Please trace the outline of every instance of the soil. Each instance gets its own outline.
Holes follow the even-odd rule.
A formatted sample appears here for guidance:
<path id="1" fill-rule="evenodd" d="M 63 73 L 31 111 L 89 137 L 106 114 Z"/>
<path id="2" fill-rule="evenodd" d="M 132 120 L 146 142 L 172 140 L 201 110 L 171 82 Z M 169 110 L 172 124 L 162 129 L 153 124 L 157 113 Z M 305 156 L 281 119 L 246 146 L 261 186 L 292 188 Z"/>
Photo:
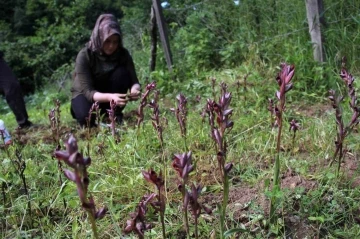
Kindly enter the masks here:
<path id="1" fill-rule="evenodd" d="M 248 185 L 244 183 L 231 187 L 229 194 L 228 213 L 233 222 L 245 224 L 246 228 L 252 231 L 256 231 L 258 227 L 263 227 L 259 221 L 254 221 L 254 216 L 262 216 L 267 219 L 270 208 L 270 202 L 264 194 L 265 190 L 263 181 L 254 186 Z M 295 215 L 287 215 L 284 212 L 285 227 L 287 238 L 316 238 L 316 228 L 306 220 L 301 219 Z M 281 178 L 281 189 L 289 189 L 289 194 L 298 187 L 302 187 L 305 189 L 305 193 L 318 187 L 316 181 L 306 179 L 288 170 Z M 218 203 L 221 203 L 222 198 L 222 194 L 216 192 L 203 195 L 202 201 L 205 202 L 214 209 Z"/>
<path id="2" fill-rule="evenodd" d="M 320 117 L 328 113 L 333 112 L 333 109 L 330 103 L 329 104 L 321 103 L 316 103 L 318 104 L 314 104 L 310 107 L 306 105 L 296 106 L 297 105 L 292 106 L 295 111 L 300 113 L 298 114 L 301 115 L 305 117 Z"/>
<path id="3" fill-rule="evenodd" d="M 344 179 L 346 182 L 350 182 L 352 188 L 356 188 L 360 186 L 359 166 L 359 164 L 358 160 L 355 155 L 350 152 L 347 152 L 341 165 L 341 167 Z M 336 162 L 335 162 L 336 164 L 338 163 Z"/>

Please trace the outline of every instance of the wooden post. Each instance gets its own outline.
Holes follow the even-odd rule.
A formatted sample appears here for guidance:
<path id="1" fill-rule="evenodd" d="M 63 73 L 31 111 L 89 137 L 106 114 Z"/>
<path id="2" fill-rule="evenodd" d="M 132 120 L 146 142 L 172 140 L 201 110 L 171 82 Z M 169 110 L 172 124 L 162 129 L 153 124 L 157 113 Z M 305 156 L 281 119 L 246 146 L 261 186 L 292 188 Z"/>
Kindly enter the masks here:
<path id="1" fill-rule="evenodd" d="M 169 71 L 172 71 L 172 58 L 169 41 L 168 38 L 167 28 L 166 24 L 164 20 L 162 9 L 160 4 L 160 0 L 153 0 L 153 7 L 155 11 L 156 18 L 158 27 L 159 29 L 160 37 L 164 51 L 167 64 Z"/>
<path id="2" fill-rule="evenodd" d="M 152 72 L 155 70 L 156 64 L 157 45 L 157 34 L 156 19 L 154 7 L 151 7 L 151 13 L 150 28 L 151 46 L 151 51 L 149 67 L 150 68 L 150 72 Z"/>
<path id="3" fill-rule="evenodd" d="M 313 46 L 313 52 L 314 60 L 320 62 L 324 62 L 325 60 L 325 55 L 323 49 L 323 40 L 321 32 L 321 28 L 320 19 L 321 14 L 320 12 L 323 7 L 323 3 L 322 0 L 305 0 L 306 6 L 307 17 L 311 39 Z"/>

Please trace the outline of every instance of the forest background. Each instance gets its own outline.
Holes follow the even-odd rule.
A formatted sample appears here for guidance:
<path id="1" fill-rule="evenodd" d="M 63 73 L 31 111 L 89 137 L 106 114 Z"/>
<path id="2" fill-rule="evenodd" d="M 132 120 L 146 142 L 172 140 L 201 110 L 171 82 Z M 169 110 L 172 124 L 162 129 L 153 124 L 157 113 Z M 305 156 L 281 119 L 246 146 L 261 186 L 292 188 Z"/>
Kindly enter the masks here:
<path id="1" fill-rule="evenodd" d="M 138 73 L 141 79 L 151 76 L 160 80 L 159 84 L 169 93 L 172 89 L 184 86 L 183 81 L 195 84 L 204 80 L 204 74 L 213 70 L 235 68 L 252 64 L 257 68 L 259 62 L 272 68 L 284 61 L 296 65 L 299 70 L 297 74 L 301 81 L 297 88 L 302 92 L 312 92 L 331 83 L 330 76 L 322 74 L 328 66 L 332 69 L 339 65 L 342 56 L 346 56 L 350 65 L 347 67 L 356 71 L 359 59 L 358 29 L 359 25 L 358 1 L 353 0 L 330 2 L 324 1 L 324 11 L 322 16 L 325 20 L 322 26 L 326 62 L 320 66 L 312 60 L 312 48 L 306 16 L 305 1 L 280 1 L 274 0 L 256 1 L 223 1 L 219 9 L 219 1 L 214 0 L 198 1 L 183 0 L 169 1 L 170 6 L 163 10 L 168 29 L 175 70 L 172 77 L 166 70 L 161 46 L 157 55 L 157 66 L 155 72 L 149 73 L 150 45 L 150 11 L 152 2 L 136 0 L 128 1 L 104 1 L 32 0 L 2 0 L 0 14 L 0 48 L 5 54 L 5 58 L 18 77 L 26 94 L 32 93 L 46 84 L 69 82 L 71 79 L 68 74 L 73 71 L 74 63 L 77 53 L 88 40 L 97 17 L 100 13 L 109 12 L 115 14 L 121 21 L 125 47 L 129 49 L 135 61 Z"/>

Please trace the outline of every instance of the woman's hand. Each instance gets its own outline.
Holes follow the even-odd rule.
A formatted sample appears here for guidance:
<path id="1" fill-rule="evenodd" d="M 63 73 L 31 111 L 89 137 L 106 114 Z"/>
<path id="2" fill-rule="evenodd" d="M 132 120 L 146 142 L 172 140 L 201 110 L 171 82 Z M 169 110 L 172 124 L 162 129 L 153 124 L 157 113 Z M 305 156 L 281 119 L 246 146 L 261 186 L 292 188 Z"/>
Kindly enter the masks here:
<path id="1" fill-rule="evenodd" d="M 141 95 L 140 89 L 140 85 L 138 84 L 134 84 L 131 88 L 129 98 L 131 99 L 129 100 L 134 100 L 134 101 L 139 99 Z"/>
<path id="2" fill-rule="evenodd" d="M 122 94 L 114 93 L 113 94 L 109 94 L 109 98 L 108 99 L 110 103 L 112 99 L 113 100 L 115 100 L 113 101 L 117 104 L 115 105 L 121 106 L 125 106 L 127 103 L 128 99 L 126 98 L 126 94 Z"/>

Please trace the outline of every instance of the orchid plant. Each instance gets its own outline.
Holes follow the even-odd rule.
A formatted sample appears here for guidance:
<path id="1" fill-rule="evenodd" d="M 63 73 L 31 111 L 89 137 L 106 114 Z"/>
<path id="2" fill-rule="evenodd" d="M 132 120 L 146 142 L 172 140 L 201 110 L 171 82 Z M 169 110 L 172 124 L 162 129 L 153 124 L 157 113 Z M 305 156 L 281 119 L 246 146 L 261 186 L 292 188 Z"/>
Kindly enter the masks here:
<path id="1" fill-rule="evenodd" d="M 182 136 L 184 140 L 185 150 L 188 150 L 186 140 L 186 134 L 187 130 L 186 126 L 187 116 L 187 111 L 186 107 L 187 103 L 187 99 L 181 92 L 176 98 L 178 102 L 177 107 L 178 108 L 173 108 L 169 109 L 173 112 L 174 112 L 180 127 L 181 135 Z"/>
<path id="2" fill-rule="evenodd" d="M 152 122 L 152 124 L 157 133 L 157 136 L 160 142 L 161 147 L 163 150 L 164 146 L 163 133 L 163 128 L 160 121 L 160 114 L 159 107 L 158 103 L 154 100 L 151 100 L 150 104 L 149 102 L 149 106 L 153 111 L 153 115 L 151 116 Z"/>
<path id="3" fill-rule="evenodd" d="M 166 238 L 165 223 L 165 218 L 166 200 L 164 195 L 165 187 L 164 188 L 165 183 L 160 172 L 159 176 L 154 170 L 151 169 L 147 171 L 142 171 L 143 177 L 144 175 L 145 180 L 155 185 L 157 190 L 157 192 L 156 196 L 157 200 L 156 202 L 152 202 L 151 204 L 155 209 L 157 211 L 160 213 L 160 217 L 162 228 L 162 234 L 164 239 Z"/>
<path id="4" fill-rule="evenodd" d="M 220 220 L 221 238 L 225 237 L 224 236 L 225 228 L 225 221 L 226 209 L 228 201 L 229 189 L 229 173 L 233 167 L 233 163 L 226 163 L 227 145 L 226 137 L 226 132 L 232 129 L 234 123 L 230 119 L 233 110 L 229 108 L 231 100 L 231 93 L 227 91 L 227 86 L 224 82 L 219 86 L 221 86 L 221 95 L 219 99 L 219 103 L 217 103 L 213 100 L 208 99 L 206 108 L 209 118 L 209 122 L 211 129 L 211 138 L 215 141 L 216 145 L 218 166 L 223 180 L 223 201 L 220 210 Z"/>
<path id="5" fill-rule="evenodd" d="M 198 219 L 200 216 L 203 209 L 207 214 L 211 214 L 212 210 L 208 207 L 204 205 L 198 200 L 202 190 L 202 186 L 198 185 L 196 187 L 194 183 L 192 183 L 190 191 L 186 190 L 185 194 L 185 198 L 184 207 L 187 208 L 189 204 L 191 208 L 191 212 L 194 217 L 195 223 L 194 222 L 195 228 L 195 238 L 197 239 L 199 238 L 198 233 Z"/>
<path id="6" fill-rule="evenodd" d="M 292 119 L 290 123 L 289 131 L 292 131 L 293 133 L 292 142 L 292 146 L 294 149 L 295 145 L 295 141 L 296 133 L 300 128 L 300 123 L 299 123 L 294 119 Z"/>
<path id="7" fill-rule="evenodd" d="M 90 130 L 91 125 L 93 122 L 92 118 L 94 117 L 91 115 L 95 114 L 96 121 L 98 129 L 100 129 L 100 112 L 99 103 L 97 101 L 93 103 L 89 111 L 87 119 L 87 122 L 89 130 Z"/>
<path id="8" fill-rule="evenodd" d="M 56 150 L 60 150 L 61 149 L 60 142 L 60 131 L 59 133 L 60 125 L 59 127 L 60 121 L 60 102 L 61 101 L 57 100 L 55 102 L 56 107 L 53 109 L 51 109 L 48 115 L 49 120 L 50 122 L 50 126 L 52 133 L 53 138 L 57 146 L 56 145 Z M 58 161 L 58 168 L 61 173 L 63 172 L 63 170 L 62 165 L 60 161 Z M 63 180 L 61 176 L 61 174 L 59 174 L 59 182 L 61 186 L 63 184 Z M 63 202 L 64 208 L 67 208 L 67 204 L 65 199 L 64 197 Z"/>
<path id="9" fill-rule="evenodd" d="M 156 84 L 157 83 L 153 82 L 148 84 L 147 85 L 145 89 L 145 93 L 143 93 L 141 98 L 140 103 L 138 107 L 136 115 L 137 115 L 137 127 L 139 128 L 141 123 L 143 122 L 144 118 L 144 113 L 143 111 L 147 104 L 147 99 L 151 91 L 152 91 L 156 88 Z"/>
<path id="10" fill-rule="evenodd" d="M 116 104 L 114 100 L 111 100 L 110 103 L 110 109 L 107 109 L 107 110 L 111 124 L 110 122 L 110 126 L 113 138 L 114 138 L 115 141 L 116 139 L 116 135 L 115 122 L 116 118 L 115 113 Z"/>
<path id="11" fill-rule="evenodd" d="M 189 225 L 188 220 L 187 205 L 188 197 L 186 189 L 186 186 L 188 181 L 189 173 L 193 171 L 194 167 L 192 164 L 192 153 L 190 150 L 189 152 L 181 154 L 175 154 L 173 159 L 172 166 L 177 173 L 180 181 L 178 188 L 182 195 L 183 203 L 183 220 L 185 232 L 189 235 Z"/>
<path id="12" fill-rule="evenodd" d="M 340 74 L 340 76 L 345 84 L 346 84 L 347 88 L 348 95 L 350 99 L 349 105 L 352 111 L 352 117 L 350 121 L 345 127 L 342 116 L 343 115 L 341 106 L 340 105 L 344 98 L 343 96 L 337 96 L 335 90 L 330 90 L 329 93 L 330 94 L 329 98 L 332 102 L 332 106 L 335 110 L 336 123 L 337 127 L 337 135 L 335 143 L 336 147 L 333 158 L 330 164 L 331 166 L 334 161 L 338 160 L 337 176 L 339 174 L 342 160 L 344 155 L 343 154 L 344 141 L 347 136 L 352 132 L 353 128 L 359 124 L 360 108 L 357 104 L 357 98 L 356 93 L 353 82 L 354 84 L 355 79 L 347 70 L 345 67 L 346 58 L 342 58 L 342 68 Z"/>
<path id="13" fill-rule="evenodd" d="M 78 147 L 77 142 L 73 135 L 71 135 L 65 144 L 67 150 L 63 151 L 56 150 L 54 154 L 57 159 L 67 164 L 72 170 L 67 169 L 63 169 L 65 177 L 76 184 L 79 197 L 83 209 L 87 212 L 88 216 L 92 229 L 93 235 L 95 238 L 99 238 L 96 225 L 95 220 L 103 218 L 107 212 L 107 208 L 105 207 L 96 210 L 95 202 L 91 194 L 89 195 L 88 190 L 88 186 L 90 182 L 88 175 L 87 168 L 91 165 L 91 160 L 88 156 L 84 158 L 82 154 L 78 152 Z"/>
<path id="14" fill-rule="evenodd" d="M 97 122 L 97 126 L 99 130 L 100 128 L 100 111 L 99 104 L 97 101 L 93 103 L 88 113 L 88 117 L 86 118 L 87 124 L 87 154 L 90 155 L 90 135 L 91 127 L 94 126 L 94 122 L 96 118 Z M 94 118 L 93 114 L 95 114 L 95 119 Z"/>
<path id="15" fill-rule="evenodd" d="M 151 203 L 151 202 L 156 196 L 155 192 L 149 195 L 145 195 L 139 203 L 135 211 L 135 212 L 130 213 L 130 215 L 131 219 L 127 220 L 126 225 L 124 231 L 126 234 L 133 232 L 138 235 L 139 238 L 142 239 L 144 238 L 144 232 L 152 228 L 151 224 L 145 222 L 145 216 L 148 209 L 147 208 L 147 204 Z"/>
<path id="16" fill-rule="evenodd" d="M 285 110 L 286 97 L 286 93 L 291 90 L 293 85 L 291 82 L 295 72 L 295 68 L 294 65 L 289 65 L 285 63 L 281 63 L 281 69 L 276 78 L 276 80 L 279 86 L 279 90 L 276 93 L 276 97 L 278 102 L 276 106 L 273 101 L 269 99 L 269 109 L 276 119 L 275 123 L 278 127 L 277 144 L 275 162 L 274 172 L 274 176 L 271 200 L 270 211 L 270 220 L 275 222 L 275 213 L 277 205 L 277 199 L 276 197 L 277 193 L 280 189 L 280 176 L 279 178 L 280 170 L 280 160 L 281 140 L 281 136 L 283 124 L 283 114 Z"/>
<path id="17" fill-rule="evenodd" d="M 55 108 L 50 110 L 48 116 L 50 123 L 52 134 L 53 138 L 57 145 L 56 148 L 59 150 L 61 148 L 60 143 L 60 122 L 61 124 L 60 117 L 61 112 L 60 107 L 61 104 L 59 100 L 54 100 Z"/>

